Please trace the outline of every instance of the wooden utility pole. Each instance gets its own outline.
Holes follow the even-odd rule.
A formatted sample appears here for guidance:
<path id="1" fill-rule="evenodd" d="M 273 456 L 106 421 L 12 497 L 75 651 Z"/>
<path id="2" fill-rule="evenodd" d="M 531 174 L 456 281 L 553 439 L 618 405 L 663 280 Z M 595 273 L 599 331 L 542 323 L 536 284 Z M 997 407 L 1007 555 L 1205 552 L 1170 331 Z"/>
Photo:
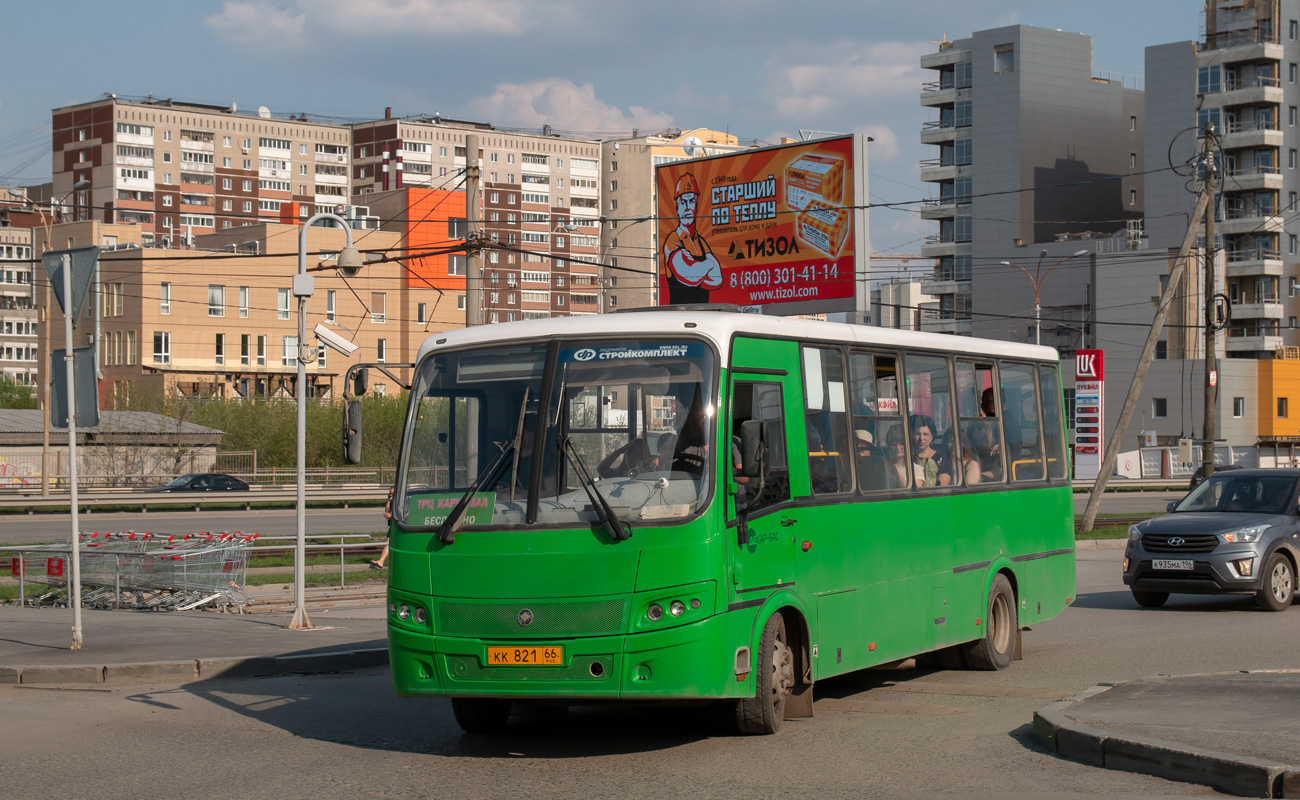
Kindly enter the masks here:
<path id="1" fill-rule="evenodd" d="M 1214 237 L 1215 206 L 1211 201 L 1204 216 L 1205 232 L 1205 275 L 1204 298 L 1205 318 L 1204 341 L 1204 366 L 1203 444 L 1202 475 L 1206 480 L 1213 474 L 1216 436 L 1217 382 L 1216 339 L 1216 271 Z M 1210 197 L 1214 197 L 1216 168 L 1212 144 L 1214 131 L 1212 124 L 1207 122 L 1203 133 L 1206 154 L 1204 162 L 1205 182 L 1204 192 Z"/>
<path id="2" fill-rule="evenodd" d="M 466 135 L 466 203 L 468 248 L 466 258 L 466 327 L 482 324 L 481 301 L 481 236 L 478 212 L 480 186 L 479 135 L 471 133 Z"/>
<path id="3" fill-rule="evenodd" d="M 1201 189 L 1184 238 L 1177 255 L 1165 288 L 1161 296 L 1131 384 L 1118 420 L 1108 443 L 1105 456 L 1085 510 L 1081 529 L 1086 532 L 1092 530 L 1103 494 L 1110 475 L 1114 468 L 1121 445 L 1136 406 L 1146 375 L 1154 356 L 1155 347 L 1161 333 L 1171 305 L 1181 283 L 1186 263 L 1202 218 L 1210 204 L 1213 194 L 1204 184 Z M 1201 156 L 1205 157 L 1209 144 L 1205 140 Z"/>

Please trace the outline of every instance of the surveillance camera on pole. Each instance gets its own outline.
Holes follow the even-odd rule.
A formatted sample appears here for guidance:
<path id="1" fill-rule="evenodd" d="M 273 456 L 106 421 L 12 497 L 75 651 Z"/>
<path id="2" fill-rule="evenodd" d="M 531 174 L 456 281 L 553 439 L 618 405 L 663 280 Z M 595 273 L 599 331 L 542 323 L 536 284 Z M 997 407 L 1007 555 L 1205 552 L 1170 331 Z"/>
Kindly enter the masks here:
<path id="1" fill-rule="evenodd" d="M 314 329 L 314 335 L 321 344 L 349 358 L 358 348 L 357 345 L 331 330 L 323 323 L 318 323 Z"/>

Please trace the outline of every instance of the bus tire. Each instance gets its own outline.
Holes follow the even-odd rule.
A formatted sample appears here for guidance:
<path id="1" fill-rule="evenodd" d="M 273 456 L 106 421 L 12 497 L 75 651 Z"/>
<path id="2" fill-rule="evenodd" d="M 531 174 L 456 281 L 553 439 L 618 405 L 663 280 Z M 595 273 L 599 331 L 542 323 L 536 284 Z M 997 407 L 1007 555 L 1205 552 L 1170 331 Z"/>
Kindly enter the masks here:
<path id="1" fill-rule="evenodd" d="M 1011 663 L 1014 655 L 1018 617 L 1015 595 L 1006 576 L 1000 573 L 995 575 L 989 589 L 983 638 L 963 645 L 963 652 L 971 669 L 990 671 L 1006 669 Z"/>
<path id="2" fill-rule="evenodd" d="M 451 699 L 453 714 L 458 724 L 465 732 L 473 734 L 489 734 L 501 732 L 506 726 L 511 715 L 512 701 L 507 699 L 485 698 L 469 698 L 457 697 Z"/>
<path id="3" fill-rule="evenodd" d="M 739 731 L 744 734 L 774 734 L 780 729 L 784 716 L 786 701 L 794 685 L 794 655 L 787 643 L 785 623 L 782 615 L 778 611 L 769 618 L 764 628 L 755 665 L 756 691 L 753 697 L 737 700 L 735 707 L 736 721 Z"/>

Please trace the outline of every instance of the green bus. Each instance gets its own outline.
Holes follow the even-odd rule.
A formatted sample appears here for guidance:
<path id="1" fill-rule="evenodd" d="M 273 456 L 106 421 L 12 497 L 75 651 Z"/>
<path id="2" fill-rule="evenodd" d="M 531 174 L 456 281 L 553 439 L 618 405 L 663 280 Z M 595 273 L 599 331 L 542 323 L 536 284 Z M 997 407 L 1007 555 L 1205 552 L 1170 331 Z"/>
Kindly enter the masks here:
<path id="1" fill-rule="evenodd" d="M 720 311 L 665 310 L 516 322 L 439 333 L 422 344 L 415 365 L 393 505 L 387 632 L 394 685 L 400 696 L 448 696 L 459 725 L 472 733 L 505 727 L 515 703 L 581 704 L 614 701 L 725 700 L 734 703 L 738 727 L 744 733 L 774 733 L 784 718 L 811 716 L 815 680 L 924 654 L 934 666 L 1003 669 L 1018 655 L 1021 628 L 1054 617 L 1072 601 L 1075 583 L 1073 517 L 1056 350 L 1047 347 Z"/>

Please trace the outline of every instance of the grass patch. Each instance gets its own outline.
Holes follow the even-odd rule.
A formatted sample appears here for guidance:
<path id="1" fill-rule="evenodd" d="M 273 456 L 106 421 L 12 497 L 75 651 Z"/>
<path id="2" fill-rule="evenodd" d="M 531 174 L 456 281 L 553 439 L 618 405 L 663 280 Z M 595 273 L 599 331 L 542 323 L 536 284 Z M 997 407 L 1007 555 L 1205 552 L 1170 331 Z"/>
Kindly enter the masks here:
<path id="1" fill-rule="evenodd" d="M 291 587 L 294 577 L 292 573 L 270 573 L 268 574 L 247 575 L 246 586 L 259 586 L 279 584 Z M 306 586 L 335 586 L 339 584 L 339 577 L 337 573 L 317 572 L 304 574 L 304 582 Z M 351 585 L 365 582 L 381 580 L 386 581 L 388 576 L 387 569 L 360 573 L 353 573 L 347 576 L 347 583 Z"/>
<path id="2" fill-rule="evenodd" d="M 1088 532 L 1076 532 L 1076 539 L 1083 540 L 1124 539 L 1128 536 L 1128 526 L 1099 526 Z"/>
<path id="3" fill-rule="evenodd" d="M 294 566 L 294 559 L 292 555 L 270 557 L 258 557 L 250 558 L 249 568 L 290 567 Z M 338 566 L 339 560 L 338 555 L 309 555 L 306 560 L 307 566 Z M 371 555 L 345 555 L 344 564 L 366 564 L 372 560 Z"/>
<path id="4" fill-rule="evenodd" d="M 17 599 L 19 594 L 19 584 L 2 584 L 0 587 L 0 602 L 9 602 Z M 48 587 L 44 585 L 27 584 L 25 595 L 28 597 L 34 597 L 44 592 Z"/>

